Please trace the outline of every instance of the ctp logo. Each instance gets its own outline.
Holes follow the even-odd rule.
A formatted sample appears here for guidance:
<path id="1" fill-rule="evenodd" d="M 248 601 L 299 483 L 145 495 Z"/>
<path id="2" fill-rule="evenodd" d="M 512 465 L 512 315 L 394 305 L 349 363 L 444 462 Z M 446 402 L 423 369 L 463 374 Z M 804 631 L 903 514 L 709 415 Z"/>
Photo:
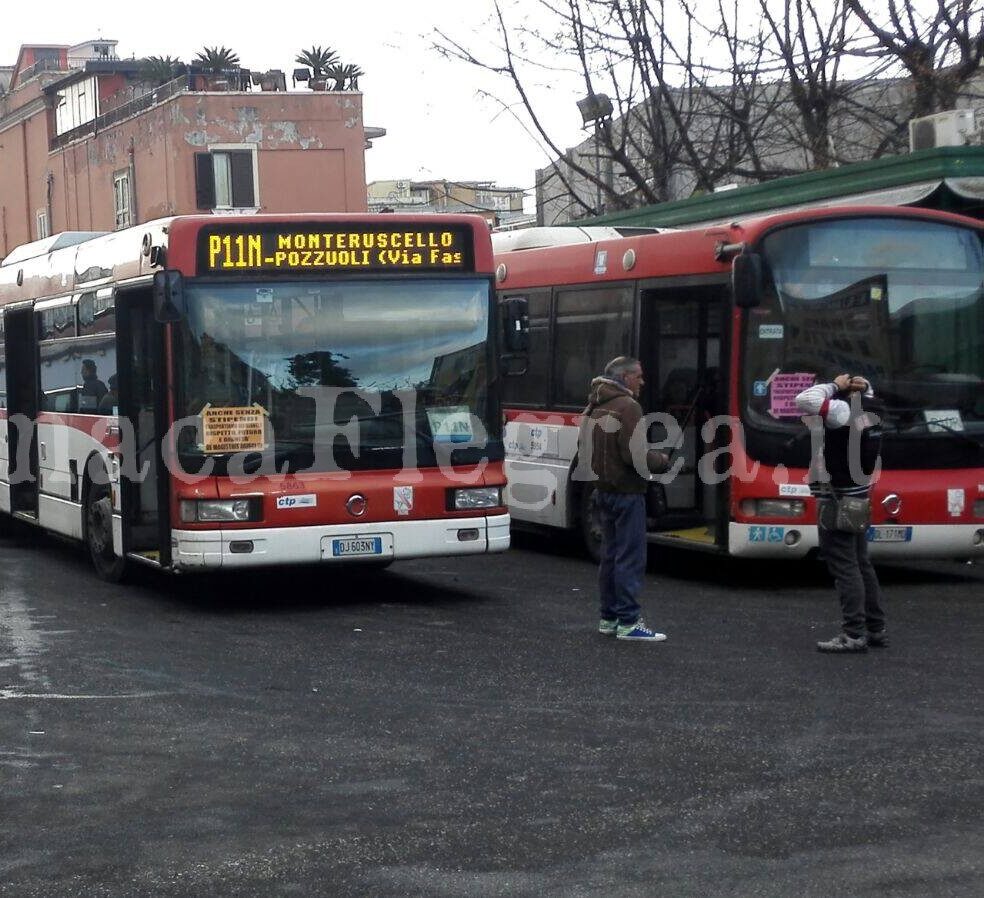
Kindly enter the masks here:
<path id="1" fill-rule="evenodd" d="M 276 502 L 277 509 L 293 509 L 307 507 L 315 507 L 317 504 L 317 496 L 314 494 L 305 494 L 303 495 L 287 495 L 277 497 Z"/>

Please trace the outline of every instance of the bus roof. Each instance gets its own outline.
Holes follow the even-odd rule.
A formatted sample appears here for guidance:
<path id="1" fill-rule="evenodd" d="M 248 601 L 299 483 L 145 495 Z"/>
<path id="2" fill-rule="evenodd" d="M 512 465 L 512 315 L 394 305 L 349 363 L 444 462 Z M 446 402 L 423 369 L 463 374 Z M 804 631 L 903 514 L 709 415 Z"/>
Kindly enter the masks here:
<path id="1" fill-rule="evenodd" d="M 829 219 L 867 217 L 892 217 L 939 221 L 984 230 L 984 223 L 975 219 L 933 210 L 877 206 L 859 206 L 795 211 L 749 219 L 729 224 L 605 238 L 592 242 L 582 242 L 517 251 L 496 253 L 498 289 L 505 290 L 566 283 L 578 284 L 635 279 L 706 274 L 724 276 L 730 271 L 730 257 L 743 246 L 753 246 L 768 232 L 777 227 Z M 726 246 L 730 252 L 720 252 Z"/>
<path id="2" fill-rule="evenodd" d="M 0 263 L 0 266 L 7 266 L 46 254 L 62 248 L 75 245 L 102 236 L 108 232 L 96 231 L 67 231 L 15 247 Z"/>
<path id="3" fill-rule="evenodd" d="M 463 214 L 386 214 L 360 213 L 306 213 L 243 215 L 222 215 L 200 214 L 156 219 L 114 232 L 66 232 L 16 247 L 0 264 L 0 304 L 61 295 L 81 289 L 93 289 L 136 278 L 149 277 L 159 268 L 160 253 L 151 253 L 153 247 L 165 250 L 167 267 L 181 269 L 188 277 L 196 273 L 194 241 L 202 227 L 223 225 L 242 226 L 283 225 L 343 225 L 358 228 L 371 226 L 412 231 L 416 228 L 454 227 L 470 229 L 474 251 L 474 272 L 490 275 L 494 266 L 487 222 L 482 216 Z"/>
<path id="4" fill-rule="evenodd" d="M 597 242 L 608 239 L 616 239 L 637 234 L 649 234 L 658 233 L 673 229 L 649 227 L 621 227 L 599 226 L 584 227 L 566 226 L 550 226 L 498 232 L 492 232 L 493 251 L 497 253 L 540 248 L 544 247 Z"/>

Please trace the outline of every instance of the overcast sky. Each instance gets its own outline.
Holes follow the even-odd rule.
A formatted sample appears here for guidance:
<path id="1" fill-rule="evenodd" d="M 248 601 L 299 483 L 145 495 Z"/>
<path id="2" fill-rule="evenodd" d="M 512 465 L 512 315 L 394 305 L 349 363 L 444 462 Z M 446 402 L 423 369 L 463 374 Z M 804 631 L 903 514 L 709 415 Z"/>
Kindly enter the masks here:
<path id="1" fill-rule="evenodd" d="M 492 180 L 505 187 L 533 188 L 535 170 L 550 160 L 512 115 L 479 94 L 496 83 L 468 64 L 444 60 L 432 48 L 434 27 L 459 35 L 464 43 L 477 48 L 495 39 L 495 31 L 482 27 L 490 12 L 490 0 L 375 0 L 311 3 L 189 3 L 139 4 L 117 0 L 34 0 L 6 0 L 0 23 L 0 64 L 14 64 L 21 43 L 77 44 L 96 37 L 117 40 L 119 56 L 171 55 L 188 62 L 202 46 L 226 45 L 238 53 L 244 67 L 256 70 L 281 68 L 289 78 L 297 53 L 315 44 L 335 48 L 343 62 L 357 63 L 367 73 L 360 81 L 367 125 L 385 128 L 388 136 L 377 140 L 366 155 L 367 181 L 395 178 L 467 180 Z M 548 98 L 569 146 L 583 139 L 574 94 Z M 495 93 L 510 100 L 501 83 Z"/>

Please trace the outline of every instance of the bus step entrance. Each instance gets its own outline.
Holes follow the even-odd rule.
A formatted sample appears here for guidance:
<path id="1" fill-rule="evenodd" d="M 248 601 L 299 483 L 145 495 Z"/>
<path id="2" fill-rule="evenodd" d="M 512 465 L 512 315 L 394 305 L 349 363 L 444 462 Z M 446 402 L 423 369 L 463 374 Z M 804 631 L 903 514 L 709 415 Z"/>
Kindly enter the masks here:
<path id="1" fill-rule="evenodd" d="M 144 551 L 137 551 L 129 552 L 128 556 L 136 561 L 155 566 L 160 566 L 160 552 L 157 550 L 146 550 Z"/>
<path id="2" fill-rule="evenodd" d="M 704 547 L 712 549 L 717 547 L 717 540 L 716 529 L 712 523 L 683 529 L 671 530 L 662 530 L 655 534 L 650 534 L 650 540 L 663 543 L 677 543 L 684 542 L 695 547 Z"/>

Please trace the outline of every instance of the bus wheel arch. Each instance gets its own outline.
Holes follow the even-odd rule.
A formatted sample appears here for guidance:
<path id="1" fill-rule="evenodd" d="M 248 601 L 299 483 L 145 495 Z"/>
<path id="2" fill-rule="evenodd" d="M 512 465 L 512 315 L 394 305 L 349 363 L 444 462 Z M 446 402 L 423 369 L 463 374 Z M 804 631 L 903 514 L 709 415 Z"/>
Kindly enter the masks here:
<path id="1" fill-rule="evenodd" d="M 96 572 L 101 578 L 110 582 L 120 582 L 126 573 L 126 562 L 124 558 L 115 555 L 113 545 L 113 515 L 112 496 L 106 464 L 98 453 L 93 453 L 85 462 L 82 489 L 82 509 L 83 539 Z"/>

